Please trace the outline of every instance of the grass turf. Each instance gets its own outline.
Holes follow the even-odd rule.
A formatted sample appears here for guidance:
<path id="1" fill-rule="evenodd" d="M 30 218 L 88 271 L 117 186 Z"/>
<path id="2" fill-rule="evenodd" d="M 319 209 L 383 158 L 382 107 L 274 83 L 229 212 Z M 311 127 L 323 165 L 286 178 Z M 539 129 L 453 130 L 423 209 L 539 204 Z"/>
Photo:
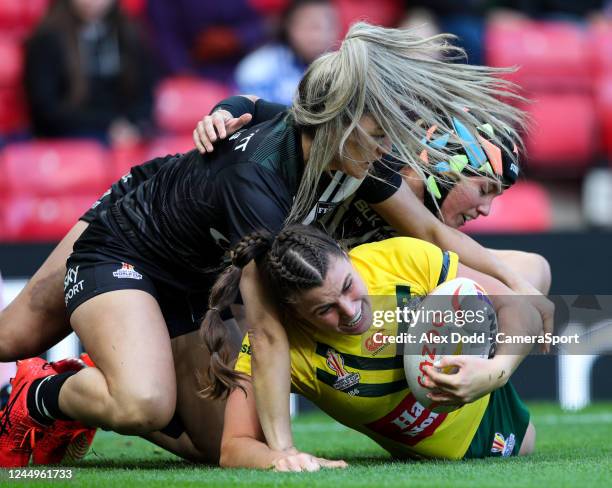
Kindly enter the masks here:
<path id="1" fill-rule="evenodd" d="M 536 454 L 523 458 L 474 460 L 457 462 L 434 461 L 412 462 L 395 462 L 371 440 L 338 424 L 322 413 L 303 414 L 294 423 L 296 443 L 302 450 L 333 459 L 342 458 L 351 464 L 347 470 L 328 470 L 315 473 L 274 473 L 269 471 L 235 470 L 193 466 L 139 438 L 125 437 L 105 432 L 99 432 L 89 455 L 80 464 L 73 466 L 73 480 L 7 480 L 7 472 L 0 474 L 0 485 L 45 487 L 78 486 L 130 487 L 221 486 L 270 487 L 274 486 L 315 488 L 408 486 L 413 487 L 543 487 L 612 487 L 612 403 L 594 405 L 577 413 L 562 412 L 555 404 L 529 404 L 537 434 Z"/>

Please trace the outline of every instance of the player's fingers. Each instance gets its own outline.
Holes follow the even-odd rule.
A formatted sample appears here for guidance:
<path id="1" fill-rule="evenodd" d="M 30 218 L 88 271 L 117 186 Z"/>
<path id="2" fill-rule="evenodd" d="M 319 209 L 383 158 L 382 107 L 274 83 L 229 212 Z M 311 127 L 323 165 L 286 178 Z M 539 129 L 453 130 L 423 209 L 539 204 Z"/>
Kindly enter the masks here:
<path id="1" fill-rule="evenodd" d="M 232 134 L 250 122 L 252 118 L 252 115 L 247 113 L 242 115 L 238 118 L 233 118 L 227 123 L 226 128 L 228 135 Z"/>
<path id="2" fill-rule="evenodd" d="M 215 117 L 213 121 L 214 126 L 218 135 L 220 139 L 224 139 L 226 136 L 226 123 L 228 123 L 228 120 L 224 119 L 221 117 Z"/>
<path id="3" fill-rule="evenodd" d="M 210 116 L 206 116 L 198 123 L 197 128 L 199 141 L 200 141 L 202 145 L 206 150 L 206 152 L 213 152 L 213 147 L 209 139 L 207 131 L 207 126 L 210 122 Z"/>
<path id="4" fill-rule="evenodd" d="M 309 472 L 315 472 L 320 470 L 322 466 L 321 465 L 316 458 L 312 457 L 309 456 L 310 459 L 304 461 L 301 466 L 302 470 Z"/>
<path id="5" fill-rule="evenodd" d="M 193 132 L 193 140 L 195 145 L 197 149 L 201 154 L 205 154 L 207 151 L 200 139 L 197 129 L 196 128 Z"/>
<path id="6" fill-rule="evenodd" d="M 239 128 L 251 122 L 253 115 L 249 113 L 244 113 L 246 114 L 243 114 L 238 118 Z"/>
<path id="7" fill-rule="evenodd" d="M 318 458 L 319 463 L 323 468 L 332 469 L 344 469 L 348 467 L 348 464 L 343 460 L 330 460 L 323 458 Z"/>
<path id="8" fill-rule="evenodd" d="M 275 461 L 272 467 L 274 471 L 281 472 L 287 472 L 288 470 L 288 466 L 285 459 L 280 459 L 276 461 Z"/>
<path id="9" fill-rule="evenodd" d="M 206 130 L 205 123 L 206 117 L 199 121 L 196 127 L 197 133 L 197 140 L 199 143 L 205 150 L 204 152 L 212 151 L 212 146 L 209 142 L 206 134 Z"/>
<path id="10" fill-rule="evenodd" d="M 460 398 L 456 397 L 455 395 L 442 393 L 442 392 L 437 393 L 433 392 L 428 394 L 427 393 L 427 397 L 434 402 L 441 405 L 459 405 L 463 403 Z"/>
<path id="11" fill-rule="evenodd" d="M 209 116 L 208 116 L 204 118 L 204 122 L 206 135 L 208 139 L 211 143 L 214 143 L 217 139 L 217 135 L 213 122 L 213 117 Z"/>
<path id="12" fill-rule="evenodd" d="M 445 356 L 438 360 L 434 362 L 434 367 L 439 369 L 444 370 L 448 368 L 458 367 L 459 368 L 463 366 L 464 362 L 462 356 L 456 355 L 448 355 L 450 356 Z M 451 374 L 451 373 L 444 371 L 447 374 Z"/>
<path id="13" fill-rule="evenodd" d="M 437 387 L 453 390 L 457 387 L 457 375 L 453 374 L 449 374 L 438 372 L 435 368 L 431 367 L 427 367 L 423 369 L 426 375 L 434 382 Z"/>
<path id="14" fill-rule="evenodd" d="M 544 334 L 548 333 L 552 334 L 554 327 L 554 305 L 551 301 L 551 306 L 546 310 L 544 312 L 543 317 L 543 330 Z M 550 344 L 543 344 L 543 350 L 546 354 L 550 352 Z"/>

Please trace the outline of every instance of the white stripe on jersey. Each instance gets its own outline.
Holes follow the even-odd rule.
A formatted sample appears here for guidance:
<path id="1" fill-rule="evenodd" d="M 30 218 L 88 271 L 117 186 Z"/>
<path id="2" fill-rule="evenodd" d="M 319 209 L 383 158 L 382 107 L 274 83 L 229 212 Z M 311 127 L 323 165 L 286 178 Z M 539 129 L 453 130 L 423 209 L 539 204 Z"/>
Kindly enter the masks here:
<path id="1" fill-rule="evenodd" d="M 309 214 L 301 223 L 308 225 L 317 219 L 317 207 L 322 203 L 338 203 L 343 201 L 357 191 L 364 179 L 358 179 L 338 171 L 336 171 L 329 185 L 322 194 Z"/>

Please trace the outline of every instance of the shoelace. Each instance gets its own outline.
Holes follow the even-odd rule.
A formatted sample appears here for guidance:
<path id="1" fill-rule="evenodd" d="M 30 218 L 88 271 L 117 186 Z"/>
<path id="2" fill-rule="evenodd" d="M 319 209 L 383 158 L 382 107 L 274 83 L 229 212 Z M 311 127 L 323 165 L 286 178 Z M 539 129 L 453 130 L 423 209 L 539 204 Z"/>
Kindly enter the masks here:
<path id="1" fill-rule="evenodd" d="M 10 418 L 10 414 L 16 402 L 26 385 L 25 382 L 17 392 L 12 401 L 7 404 L 3 412 L 2 417 L 0 417 L 0 436 L 1 436 L 8 432 L 12 425 Z"/>
<path id="2" fill-rule="evenodd" d="M 23 448 L 27 441 L 29 440 L 29 446 L 32 450 L 33 449 L 35 448 L 36 440 L 36 434 L 40 432 L 41 432 L 41 430 L 35 427 L 30 427 L 25 433 L 19 447 Z"/>

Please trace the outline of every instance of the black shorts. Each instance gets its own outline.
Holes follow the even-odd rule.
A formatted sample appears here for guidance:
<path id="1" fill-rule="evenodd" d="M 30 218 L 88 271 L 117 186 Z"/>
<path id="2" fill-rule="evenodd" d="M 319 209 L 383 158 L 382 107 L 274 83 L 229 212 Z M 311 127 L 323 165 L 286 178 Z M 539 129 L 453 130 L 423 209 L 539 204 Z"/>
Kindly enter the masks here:
<path id="1" fill-rule="evenodd" d="M 144 291 L 154 297 L 158 303 L 164 317 L 171 338 L 198 330 L 207 308 L 208 298 L 208 293 L 202 292 L 188 292 L 168 285 L 147 275 L 134 259 L 112 257 L 105 254 L 91 253 L 84 254 L 73 253 L 67 261 L 67 270 L 64 282 L 65 302 L 69 317 L 79 305 L 96 296 L 109 292 L 128 289 Z"/>

